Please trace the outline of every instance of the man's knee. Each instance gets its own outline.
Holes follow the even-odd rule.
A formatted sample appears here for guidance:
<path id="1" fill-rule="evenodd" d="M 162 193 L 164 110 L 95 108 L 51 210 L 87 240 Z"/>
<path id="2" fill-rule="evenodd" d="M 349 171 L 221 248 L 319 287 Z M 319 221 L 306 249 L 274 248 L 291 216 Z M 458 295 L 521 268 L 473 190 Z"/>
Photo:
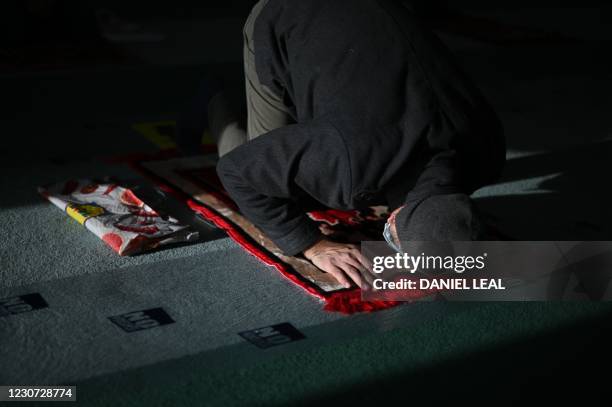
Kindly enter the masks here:
<path id="1" fill-rule="evenodd" d="M 485 227 L 470 197 L 465 194 L 433 195 L 423 201 L 414 208 L 406 207 L 399 212 L 396 218 L 396 225 L 398 237 L 402 241 L 460 241 L 481 240 L 485 234 Z"/>

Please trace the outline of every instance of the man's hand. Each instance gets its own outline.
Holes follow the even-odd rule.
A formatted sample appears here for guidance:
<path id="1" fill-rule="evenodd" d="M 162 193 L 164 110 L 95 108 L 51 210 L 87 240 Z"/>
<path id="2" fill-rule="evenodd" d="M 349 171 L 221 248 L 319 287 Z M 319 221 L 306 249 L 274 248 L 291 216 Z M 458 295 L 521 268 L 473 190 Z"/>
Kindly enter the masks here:
<path id="1" fill-rule="evenodd" d="M 304 256 L 319 268 L 335 277 L 345 288 L 350 288 L 352 281 L 358 285 L 361 289 L 368 289 L 371 273 L 368 260 L 363 257 L 358 247 L 351 244 L 333 242 L 325 239 L 323 239 L 304 252 Z"/>

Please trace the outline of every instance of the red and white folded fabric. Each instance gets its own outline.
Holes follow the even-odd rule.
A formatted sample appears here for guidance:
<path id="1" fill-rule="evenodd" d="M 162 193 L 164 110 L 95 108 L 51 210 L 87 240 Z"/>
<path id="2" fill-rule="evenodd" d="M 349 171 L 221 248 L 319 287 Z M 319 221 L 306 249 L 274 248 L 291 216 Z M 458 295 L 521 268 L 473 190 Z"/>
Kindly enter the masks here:
<path id="1" fill-rule="evenodd" d="M 176 219 L 169 217 L 161 217 L 158 213 L 148 206 L 130 190 L 113 183 L 99 183 L 89 180 L 74 180 L 50 186 L 38 188 L 39 193 L 56 206 L 83 225 L 101 239 L 121 256 L 131 255 L 153 249 L 166 244 L 190 241 L 198 239 L 198 232 L 190 230 L 189 226 L 180 224 Z"/>

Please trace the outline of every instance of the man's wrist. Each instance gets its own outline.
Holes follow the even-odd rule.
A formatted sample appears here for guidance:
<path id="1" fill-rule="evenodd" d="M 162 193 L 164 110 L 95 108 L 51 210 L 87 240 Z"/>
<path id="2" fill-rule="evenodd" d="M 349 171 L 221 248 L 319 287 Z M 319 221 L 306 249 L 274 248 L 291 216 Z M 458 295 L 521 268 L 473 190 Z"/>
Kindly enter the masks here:
<path id="1" fill-rule="evenodd" d="M 273 241 L 286 256 L 298 256 L 303 254 L 306 249 L 310 247 L 320 239 L 322 235 L 315 223 L 306 218 L 304 218 L 297 226 L 282 236 L 271 237 Z"/>
<path id="2" fill-rule="evenodd" d="M 310 260 L 316 253 L 318 249 L 326 240 L 324 236 L 321 236 L 314 244 L 305 250 L 303 252 L 304 257 L 305 257 Z"/>

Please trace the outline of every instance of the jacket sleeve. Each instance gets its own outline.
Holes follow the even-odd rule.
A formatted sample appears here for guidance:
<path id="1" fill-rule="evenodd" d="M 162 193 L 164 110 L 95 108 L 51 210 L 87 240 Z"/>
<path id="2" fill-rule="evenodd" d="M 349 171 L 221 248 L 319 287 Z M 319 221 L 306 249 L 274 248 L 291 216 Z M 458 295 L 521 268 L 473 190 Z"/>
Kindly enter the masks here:
<path id="1" fill-rule="evenodd" d="M 217 172 L 225 188 L 239 207 L 241 213 L 263 231 L 287 255 L 291 256 L 299 254 L 313 245 L 321 238 L 318 226 L 308 218 L 299 202 L 299 196 L 304 192 L 295 182 L 304 156 L 312 146 L 302 125 L 290 125 L 265 134 L 237 148 L 220 159 L 217 166 Z"/>

